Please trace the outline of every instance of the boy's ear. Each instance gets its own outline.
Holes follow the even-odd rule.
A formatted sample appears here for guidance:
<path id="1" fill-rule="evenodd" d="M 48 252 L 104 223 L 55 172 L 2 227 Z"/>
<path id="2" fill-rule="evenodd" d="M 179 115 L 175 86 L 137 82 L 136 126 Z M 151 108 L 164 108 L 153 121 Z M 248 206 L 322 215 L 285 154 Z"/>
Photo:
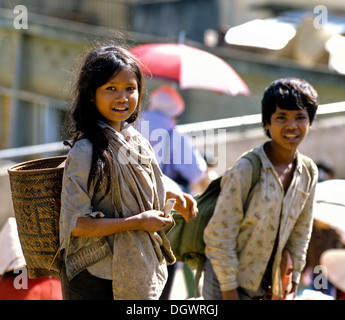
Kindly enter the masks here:
<path id="1" fill-rule="evenodd" d="M 264 126 L 264 131 L 265 129 L 266 134 L 270 139 L 271 137 L 269 129 L 269 125 L 267 122 Z"/>

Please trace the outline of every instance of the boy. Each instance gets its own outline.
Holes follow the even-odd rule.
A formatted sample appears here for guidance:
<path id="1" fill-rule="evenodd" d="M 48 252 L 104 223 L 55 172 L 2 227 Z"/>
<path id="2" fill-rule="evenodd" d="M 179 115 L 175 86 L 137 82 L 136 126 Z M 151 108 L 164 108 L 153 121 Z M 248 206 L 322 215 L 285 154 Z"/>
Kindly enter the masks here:
<path id="1" fill-rule="evenodd" d="M 280 271 L 283 253 L 287 250 L 290 254 L 293 265 L 291 293 L 295 296 L 302 269 L 304 265 L 313 222 L 312 213 L 314 194 L 318 176 L 316 165 L 308 158 L 304 162 L 297 149 L 307 135 L 316 113 L 318 105 L 317 93 L 310 84 L 303 80 L 292 78 L 283 78 L 275 81 L 265 90 L 262 101 L 262 120 L 264 129 L 270 140 L 252 151 L 259 156 L 261 163 L 261 177 L 248 196 L 251 185 L 252 165 L 247 159 L 241 158 L 224 174 L 221 184 L 222 188 L 214 213 L 204 233 L 207 260 L 205 266 L 203 294 L 205 299 L 264 299 L 270 291 L 275 299 L 283 299 L 287 294 L 283 291 Z"/>

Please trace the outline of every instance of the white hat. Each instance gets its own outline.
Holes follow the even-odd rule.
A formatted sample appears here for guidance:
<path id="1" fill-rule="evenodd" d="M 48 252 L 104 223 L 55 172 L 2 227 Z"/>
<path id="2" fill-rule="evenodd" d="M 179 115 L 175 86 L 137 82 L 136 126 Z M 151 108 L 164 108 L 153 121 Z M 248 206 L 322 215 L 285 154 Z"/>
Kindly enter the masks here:
<path id="1" fill-rule="evenodd" d="M 316 185 L 315 197 L 315 201 L 313 214 L 315 219 L 329 225 L 330 228 L 336 229 L 340 233 L 345 234 L 345 205 L 344 196 L 345 180 L 341 179 L 333 179 L 320 182 Z"/>
<path id="2" fill-rule="evenodd" d="M 6 222 L 2 228 L 0 232 L 0 275 L 3 275 L 5 273 L 25 266 L 26 264 L 24 256 L 22 250 L 18 234 L 16 221 L 14 217 L 10 217 Z"/>
<path id="3" fill-rule="evenodd" d="M 329 249 L 324 251 L 320 258 L 320 263 L 327 268 L 327 276 L 331 283 L 340 290 L 345 291 L 345 249 Z"/>
<path id="4" fill-rule="evenodd" d="M 345 232 L 345 206 L 328 203 L 320 202 L 315 202 L 313 212 L 313 218 L 328 225 L 332 228 L 338 230 L 342 232 Z"/>
<path id="5" fill-rule="evenodd" d="M 177 91 L 168 85 L 164 85 L 159 88 L 155 90 L 151 93 L 150 99 L 149 110 L 154 110 L 159 111 L 171 117 L 176 117 L 182 114 L 185 108 L 185 104 L 183 99 Z"/>

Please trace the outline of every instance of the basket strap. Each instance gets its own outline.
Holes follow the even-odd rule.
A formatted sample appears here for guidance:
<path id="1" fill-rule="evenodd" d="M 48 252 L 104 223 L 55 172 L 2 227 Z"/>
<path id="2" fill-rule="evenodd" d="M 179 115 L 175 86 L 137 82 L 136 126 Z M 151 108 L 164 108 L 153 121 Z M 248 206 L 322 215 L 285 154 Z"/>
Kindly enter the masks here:
<path id="1" fill-rule="evenodd" d="M 54 262 L 55 261 L 58 254 L 64 241 L 64 239 L 63 239 L 56 252 L 52 260 L 52 261 L 49 266 L 48 270 L 51 270 L 51 268 Z"/>

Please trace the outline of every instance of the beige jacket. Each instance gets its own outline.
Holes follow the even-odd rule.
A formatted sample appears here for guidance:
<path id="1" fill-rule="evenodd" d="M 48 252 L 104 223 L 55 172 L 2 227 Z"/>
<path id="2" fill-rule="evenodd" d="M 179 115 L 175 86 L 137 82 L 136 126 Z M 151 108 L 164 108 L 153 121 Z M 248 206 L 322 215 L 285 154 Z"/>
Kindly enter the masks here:
<path id="1" fill-rule="evenodd" d="M 222 291 L 231 290 L 240 287 L 254 292 L 258 291 L 279 230 L 279 241 L 273 265 L 272 279 L 273 283 L 273 294 L 281 296 L 280 275 L 280 265 L 283 248 L 289 249 L 293 260 L 293 281 L 298 283 L 305 263 L 307 249 L 311 233 L 313 218 L 312 213 L 315 188 L 317 181 L 317 167 L 313 163 L 313 175 L 310 176 L 309 171 L 298 155 L 296 168 L 289 188 L 285 195 L 283 187 L 273 166 L 265 154 L 263 145 L 253 150 L 260 156 L 262 164 L 260 180 L 253 189 L 247 210 L 245 214 L 243 209 L 251 183 L 252 165 L 248 160 L 243 158 L 238 161 L 225 174 L 221 183 L 222 189 L 218 199 L 214 214 L 205 230 L 204 235 L 206 246 L 206 255 L 211 261 L 219 282 Z"/>

